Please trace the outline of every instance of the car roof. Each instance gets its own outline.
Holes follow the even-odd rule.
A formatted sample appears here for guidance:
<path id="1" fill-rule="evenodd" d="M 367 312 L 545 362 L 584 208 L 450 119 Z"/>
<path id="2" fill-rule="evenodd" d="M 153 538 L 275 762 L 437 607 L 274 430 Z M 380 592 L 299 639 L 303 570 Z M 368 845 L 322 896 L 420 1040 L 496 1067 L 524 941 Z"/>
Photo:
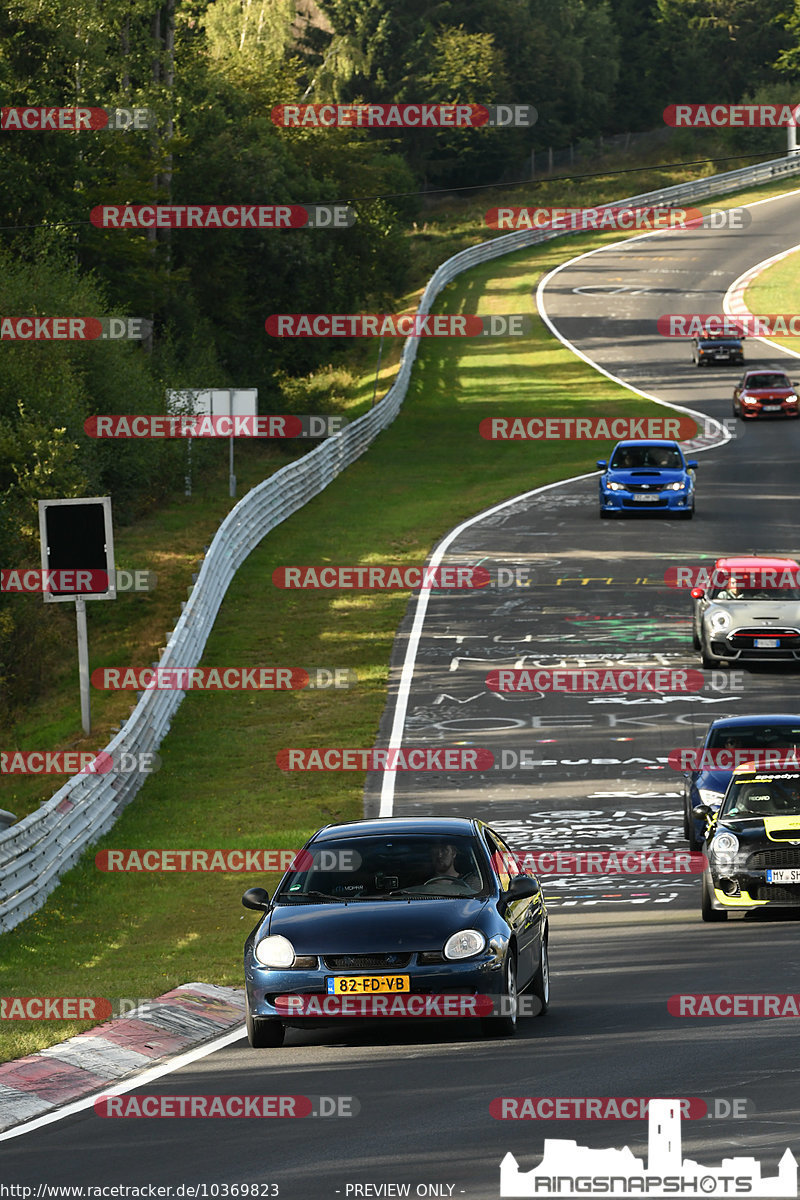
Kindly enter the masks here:
<path id="1" fill-rule="evenodd" d="M 766 374 L 781 374 L 787 377 L 787 373 L 782 367 L 761 367 L 759 368 L 751 368 L 744 372 L 744 376 L 745 378 L 751 375 Z"/>
<path id="2" fill-rule="evenodd" d="M 756 714 L 750 715 L 718 718 L 711 722 L 709 733 L 712 729 L 746 727 L 756 724 L 775 725 L 787 725 L 800 724 L 800 714 L 787 714 Z"/>
<path id="3" fill-rule="evenodd" d="M 675 440 L 655 439 L 628 439 L 619 441 L 614 448 L 615 451 L 620 448 L 625 447 L 658 447 L 679 448 L 678 444 Z"/>
<path id="4" fill-rule="evenodd" d="M 787 558 L 750 556 L 722 558 L 715 561 L 715 570 L 755 570 L 766 567 L 784 569 L 800 569 L 800 564 L 793 559 Z"/>
<path id="5" fill-rule="evenodd" d="M 481 823 L 472 818 L 423 816 L 415 817 L 370 818 L 357 821 L 328 825 L 319 830 L 313 837 L 314 842 L 338 839 L 344 837 L 391 836 L 417 834 L 441 836 L 451 835 L 455 836 L 474 835 L 476 829 Z"/>

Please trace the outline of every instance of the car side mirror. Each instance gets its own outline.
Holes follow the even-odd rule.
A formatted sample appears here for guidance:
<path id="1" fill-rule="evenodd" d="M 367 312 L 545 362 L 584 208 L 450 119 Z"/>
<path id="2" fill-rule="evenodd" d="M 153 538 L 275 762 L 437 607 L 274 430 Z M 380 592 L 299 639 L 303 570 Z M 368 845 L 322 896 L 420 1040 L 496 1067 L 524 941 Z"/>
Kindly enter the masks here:
<path id="1" fill-rule="evenodd" d="M 703 587 L 695 587 L 691 589 L 690 595 L 694 599 L 700 599 L 704 597 L 705 593 Z"/>
<path id="2" fill-rule="evenodd" d="M 254 887 L 247 890 L 242 897 L 242 903 L 245 908 L 261 911 L 266 910 L 269 906 L 269 894 L 267 890 L 259 887 Z"/>
<path id="3" fill-rule="evenodd" d="M 687 462 L 687 469 L 697 469 L 699 464 L 697 460 L 691 460 Z"/>
<path id="4" fill-rule="evenodd" d="M 607 468 L 607 460 L 597 460 L 595 465 L 599 468 Z"/>
<path id="5" fill-rule="evenodd" d="M 540 890 L 540 883 L 534 878 L 522 875 L 513 877 L 505 894 L 508 899 L 515 900 L 525 898 L 534 897 Z"/>
<path id="6" fill-rule="evenodd" d="M 693 816 L 699 819 L 707 818 L 713 811 L 710 807 L 704 804 L 698 804 L 692 808 L 692 812 Z"/>

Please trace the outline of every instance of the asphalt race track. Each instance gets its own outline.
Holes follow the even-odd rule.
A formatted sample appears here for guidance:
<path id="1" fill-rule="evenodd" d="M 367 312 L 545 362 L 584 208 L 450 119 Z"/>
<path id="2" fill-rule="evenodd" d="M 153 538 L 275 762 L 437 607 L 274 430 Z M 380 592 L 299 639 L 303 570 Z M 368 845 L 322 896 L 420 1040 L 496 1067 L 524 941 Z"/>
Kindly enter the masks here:
<path id="1" fill-rule="evenodd" d="M 524 1020 L 516 1040 L 487 1041 L 470 1022 L 290 1031 L 282 1050 L 251 1051 L 244 1039 L 140 1089 L 149 1094 L 277 1094 L 356 1097 L 357 1116 L 291 1120 L 103 1120 L 89 1110 L 0 1143 L 0 1184 L 61 1184 L 207 1184 L 212 1197 L 211 1184 L 275 1183 L 286 1200 L 406 1194 L 496 1200 L 501 1159 L 510 1149 L 525 1171 L 538 1164 L 546 1136 L 647 1156 L 646 1120 L 496 1120 L 488 1107 L 495 1097 L 691 1097 L 742 1102 L 748 1116 L 683 1121 L 684 1154 L 714 1169 L 725 1156 L 754 1156 L 771 1176 L 787 1146 L 800 1153 L 795 1025 L 790 1019 L 678 1018 L 668 1012 L 668 997 L 681 993 L 800 993 L 799 925 L 793 920 L 731 920 L 717 927 L 700 922 L 698 875 L 546 877 L 545 892 L 551 913 L 552 1007 L 546 1018 Z M 800 673 L 784 667 L 750 668 L 730 690 L 705 671 L 703 691 L 674 695 L 498 695 L 485 689 L 485 673 L 500 666 L 701 666 L 691 646 L 688 595 L 665 587 L 664 570 L 742 551 L 799 555 L 800 423 L 764 422 L 739 428 L 736 439 L 699 455 L 697 517 L 691 522 L 657 516 L 600 522 L 595 476 L 530 495 L 470 525 L 451 546 L 447 560 L 526 569 L 525 586 L 432 596 L 417 655 L 403 739 L 406 745 L 488 747 L 501 765 L 483 775 L 397 773 L 393 813 L 474 814 L 490 820 L 519 850 L 682 849 L 681 778 L 665 761 L 671 749 L 694 745 L 708 720 L 727 713 L 800 710 Z M 737 367 L 695 370 L 688 343 L 659 337 L 655 318 L 666 312 L 720 312 L 726 289 L 747 267 L 800 242 L 800 195 L 756 205 L 746 234 L 700 230 L 638 239 L 587 257 L 555 275 L 543 293 L 546 311 L 563 336 L 606 369 L 651 394 L 719 418 L 729 418 Z M 790 377 L 800 377 L 800 364 L 755 340 L 744 343 L 747 366 L 785 362 Z M 403 662 L 413 614 L 411 606 L 395 646 L 395 665 Z M 368 787 L 367 812 L 379 811 L 378 779 Z M 380 744 L 388 737 L 393 711 L 386 711 Z M 586 471 L 595 469 L 592 445 L 586 442 Z"/>

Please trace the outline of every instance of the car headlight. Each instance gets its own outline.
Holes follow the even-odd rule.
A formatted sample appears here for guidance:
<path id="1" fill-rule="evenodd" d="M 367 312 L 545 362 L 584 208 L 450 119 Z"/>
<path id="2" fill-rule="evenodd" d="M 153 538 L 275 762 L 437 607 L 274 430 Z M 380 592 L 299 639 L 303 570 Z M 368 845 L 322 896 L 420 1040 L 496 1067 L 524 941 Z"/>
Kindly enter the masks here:
<path id="1" fill-rule="evenodd" d="M 785 398 L 786 402 L 792 404 L 797 403 L 798 399 L 796 394 L 793 393 Z"/>
<path id="2" fill-rule="evenodd" d="M 700 787 L 698 790 L 698 794 L 702 803 L 708 807 L 719 807 L 725 794 L 712 789 Z"/>
<path id="3" fill-rule="evenodd" d="M 716 857 L 721 857 L 728 858 L 736 854 L 739 848 L 739 841 L 737 837 L 731 833 L 727 832 L 721 832 L 713 838 L 710 848 L 712 854 Z"/>
<path id="4" fill-rule="evenodd" d="M 486 939 L 483 933 L 474 929 L 464 929 L 450 936 L 445 944 L 443 952 L 445 958 L 452 961 L 469 958 L 481 952 L 486 944 Z"/>
<path id="5" fill-rule="evenodd" d="M 722 610 L 718 610 L 709 616 L 709 624 L 712 630 L 722 631 L 730 627 L 731 623 L 731 618 L 729 614 Z"/>
<path id="6" fill-rule="evenodd" d="M 263 966 L 270 968 L 283 969 L 290 968 L 295 960 L 295 951 L 289 940 L 280 935 L 272 935 L 264 938 L 255 945 L 254 952 L 255 958 Z"/>
<path id="7" fill-rule="evenodd" d="M 684 490 L 687 485 L 687 481 L 677 481 L 667 485 L 667 490 L 672 490 L 677 491 Z"/>
<path id="8" fill-rule="evenodd" d="M 625 490 L 625 485 L 619 483 L 614 481 L 608 481 L 605 486 L 610 491 L 618 491 Z"/>
<path id="9" fill-rule="evenodd" d="M 742 394 L 741 399 L 743 403 L 748 404 L 756 404 L 758 401 L 756 397 L 752 397 L 746 394 Z"/>

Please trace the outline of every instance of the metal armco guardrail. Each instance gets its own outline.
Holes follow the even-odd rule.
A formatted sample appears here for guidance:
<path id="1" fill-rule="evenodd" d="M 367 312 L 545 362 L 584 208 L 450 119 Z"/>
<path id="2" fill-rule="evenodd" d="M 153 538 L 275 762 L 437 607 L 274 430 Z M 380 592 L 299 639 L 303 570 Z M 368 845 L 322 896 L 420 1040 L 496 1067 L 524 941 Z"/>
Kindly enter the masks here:
<path id="1" fill-rule="evenodd" d="M 419 338 L 406 339 L 398 375 L 387 394 L 374 408 L 294 463 L 289 464 L 244 496 L 221 523 L 158 666 L 191 668 L 198 665 L 224 595 L 239 566 L 265 535 L 318 494 L 369 447 L 376 436 L 394 420 L 406 395 Z M 147 775 L 139 772 L 124 773 L 114 770 L 104 775 L 75 775 L 36 811 L 0 834 L 0 931 L 10 930 L 40 907 L 61 876 L 112 825 L 123 808 L 134 798 Z M 744 186 L 800 173 L 800 156 L 771 161 L 614 202 L 613 206 L 682 203 L 738 190 Z M 181 691 L 144 691 L 129 719 L 104 750 L 111 755 L 136 755 L 157 750 L 185 693 Z M 446 260 L 428 281 L 417 312 L 426 314 L 447 282 L 473 266 L 568 233 L 521 229 L 472 247 Z"/>

